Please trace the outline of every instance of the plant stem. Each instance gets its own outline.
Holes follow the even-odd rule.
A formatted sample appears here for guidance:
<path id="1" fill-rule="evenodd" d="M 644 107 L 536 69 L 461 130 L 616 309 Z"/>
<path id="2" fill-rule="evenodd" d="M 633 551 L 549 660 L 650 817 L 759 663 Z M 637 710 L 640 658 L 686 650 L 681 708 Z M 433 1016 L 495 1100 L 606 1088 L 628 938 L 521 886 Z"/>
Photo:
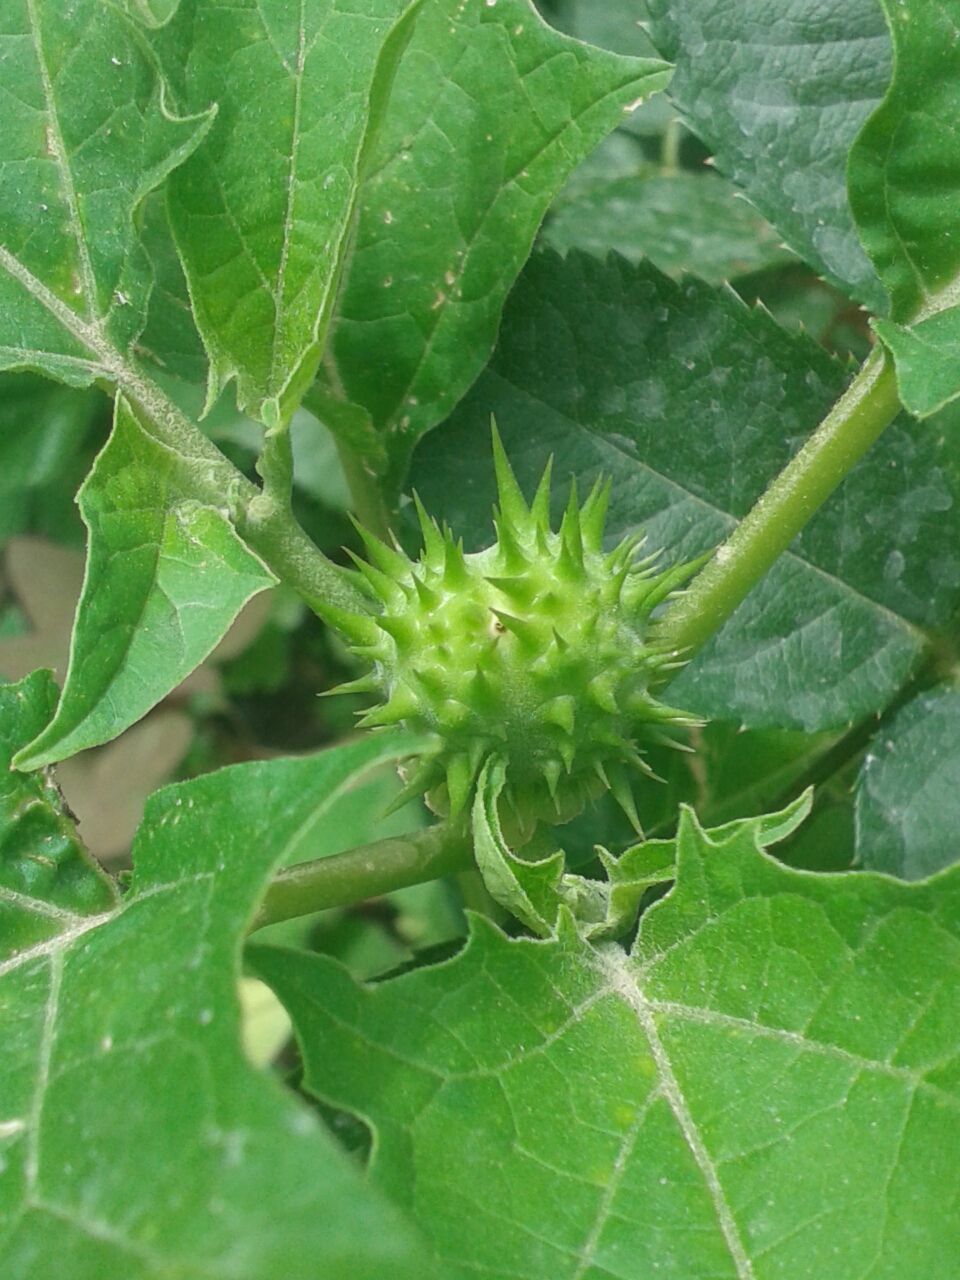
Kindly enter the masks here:
<path id="1" fill-rule="evenodd" d="M 878 347 L 867 359 L 855 379 L 802 449 L 796 454 L 680 598 L 668 610 L 656 628 L 655 639 L 683 656 L 690 656 L 719 629 L 894 418 L 900 408 L 893 364 Z"/>
<path id="2" fill-rule="evenodd" d="M 255 930 L 271 924 L 334 907 L 348 905 L 469 868 L 473 863 L 472 842 L 463 829 L 452 830 L 447 824 L 440 823 L 408 836 L 383 839 L 334 856 L 300 864 L 280 871 L 272 881 L 251 927 Z"/>
<path id="3" fill-rule="evenodd" d="M 278 497 L 277 486 L 283 491 L 289 439 L 281 437 L 271 442 L 275 455 L 267 459 L 267 470 L 275 468 L 271 491 L 263 491 L 244 476 L 150 379 L 126 372 L 117 380 L 144 431 L 169 449 L 179 464 L 185 491 L 202 502 L 227 510 L 241 536 L 275 573 L 316 612 L 318 604 L 327 603 L 352 612 L 370 612 L 370 602 L 352 585 L 344 571 L 323 555 L 298 524 L 287 503 Z"/>
<path id="4" fill-rule="evenodd" d="M 672 116 L 668 122 L 662 137 L 660 164 L 662 175 L 675 175 L 679 169 L 679 154 L 683 131 L 683 127 L 678 117 Z"/>
<path id="5" fill-rule="evenodd" d="M 376 479 L 367 469 L 351 448 L 340 437 L 335 437 L 337 450 L 354 505 L 355 516 L 366 528 L 382 539 L 387 539 L 390 531 L 390 517 L 381 489 Z"/>
<path id="6" fill-rule="evenodd" d="M 291 509 L 294 474 L 294 465 L 289 421 L 266 430 L 263 446 L 257 464 L 257 470 L 263 481 L 263 493 L 280 509 L 287 511 Z"/>

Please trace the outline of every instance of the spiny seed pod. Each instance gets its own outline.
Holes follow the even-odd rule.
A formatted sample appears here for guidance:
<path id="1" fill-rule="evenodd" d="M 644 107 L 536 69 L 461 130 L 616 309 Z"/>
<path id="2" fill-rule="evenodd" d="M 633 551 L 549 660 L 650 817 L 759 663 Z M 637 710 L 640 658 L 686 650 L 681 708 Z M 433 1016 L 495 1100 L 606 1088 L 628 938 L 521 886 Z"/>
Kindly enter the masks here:
<path id="1" fill-rule="evenodd" d="M 658 701 L 649 691 L 652 678 L 676 657 L 644 639 L 651 612 L 691 573 L 691 565 L 658 574 L 635 554 L 642 539 L 631 535 L 610 553 L 601 547 L 611 485 L 599 481 L 580 509 L 575 484 L 558 533 L 549 524 L 550 464 L 544 474 L 531 507 L 527 505 L 494 428 L 494 454 L 500 503 L 494 514 L 497 541 L 484 551 L 470 555 L 417 504 L 424 543 L 417 562 L 358 526 L 370 563 L 354 557 L 364 582 L 383 609 L 377 616 L 327 610 L 328 619 L 351 640 L 353 652 L 374 664 L 372 672 L 333 691 L 380 691 L 386 699 L 359 722 L 367 726 L 405 725 L 430 735 L 434 746 L 407 771 L 403 800 L 423 792 L 434 812 L 456 816 L 466 808 L 484 761 L 499 756 L 507 769 L 499 811 L 505 837 L 516 846 L 531 838 L 539 823 L 561 824 L 579 813 L 588 800 L 609 789 L 639 832 L 640 826 L 629 781 L 629 770 L 651 774 L 640 749 L 643 739 L 660 738 L 658 726 L 695 724 L 695 719 Z"/>

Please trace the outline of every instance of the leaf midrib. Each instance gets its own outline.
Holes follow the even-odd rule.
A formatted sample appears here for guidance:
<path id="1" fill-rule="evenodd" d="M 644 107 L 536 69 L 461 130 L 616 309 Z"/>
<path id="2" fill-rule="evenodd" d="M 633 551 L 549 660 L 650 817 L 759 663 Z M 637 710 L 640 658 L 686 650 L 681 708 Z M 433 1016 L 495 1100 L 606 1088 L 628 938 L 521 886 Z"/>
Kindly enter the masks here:
<path id="1" fill-rule="evenodd" d="M 620 997 L 635 1014 L 655 1062 L 660 1089 L 701 1174 L 714 1209 L 723 1239 L 738 1280 L 755 1280 L 755 1273 L 716 1168 L 689 1107 L 657 1029 L 653 1008 L 641 991 L 629 959 L 620 947 L 613 945 L 596 950 L 597 963 L 610 992 Z"/>

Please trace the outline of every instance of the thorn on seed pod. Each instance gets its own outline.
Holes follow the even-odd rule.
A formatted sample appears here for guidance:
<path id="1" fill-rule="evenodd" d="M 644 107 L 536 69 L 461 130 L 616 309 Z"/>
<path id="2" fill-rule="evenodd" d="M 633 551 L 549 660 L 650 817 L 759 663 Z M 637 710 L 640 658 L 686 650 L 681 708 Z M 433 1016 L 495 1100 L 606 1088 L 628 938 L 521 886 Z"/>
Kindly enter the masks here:
<path id="1" fill-rule="evenodd" d="M 644 746 L 665 736 L 662 729 L 696 723 L 695 718 L 659 702 L 649 689 L 654 678 L 678 656 L 645 641 L 650 613 L 692 574 L 695 564 L 657 572 L 652 559 L 636 559 L 643 535 L 632 533 L 609 553 L 602 548 L 612 484 L 601 476 L 581 506 L 574 483 L 558 530 L 550 524 L 551 468 L 549 461 L 529 506 L 493 425 L 493 457 L 498 493 L 493 545 L 469 555 L 446 527 L 442 530 L 413 495 L 423 543 L 418 561 L 360 529 L 369 560 L 358 562 L 360 573 L 384 608 L 374 617 L 329 610 L 324 615 L 373 666 L 372 672 L 342 687 L 347 692 L 382 691 L 382 703 L 365 714 L 363 724 L 378 726 L 402 722 L 431 736 L 436 745 L 420 763 L 406 768 L 404 798 L 423 793 L 438 813 L 458 814 L 468 808 L 483 763 L 495 753 L 506 762 L 506 783 L 500 803 L 506 836 L 516 843 L 530 838 L 540 825 L 569 821 L 599 792 L 610 791 L 638 832 L 641 828 L 629 777 L 652 772 L 644 757 Z"/>

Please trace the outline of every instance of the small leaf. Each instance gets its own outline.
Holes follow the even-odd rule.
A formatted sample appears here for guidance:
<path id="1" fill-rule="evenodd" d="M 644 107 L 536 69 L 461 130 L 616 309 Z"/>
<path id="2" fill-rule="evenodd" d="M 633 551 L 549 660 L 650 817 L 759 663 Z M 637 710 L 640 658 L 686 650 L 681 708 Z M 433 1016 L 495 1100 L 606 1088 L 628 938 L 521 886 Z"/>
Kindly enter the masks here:
<path id="1" fill-rule="evenodd" d="M 67 678 L 56 717 L 18 756 L 18 767 L 36 768 L 112 739 L 147 712 L 209 655 L 249 599 L 277 580 L 238 538 L 223 513 L 187 498 L 181 459 L 158 445 L 141 427 L 123 399 L 119 396 L 113 435 L 81 490 L 79 501 L 90 535 L 86 577 L 78 611 Z"/>
<path id="2" fill-rule="evenodd" d="M 416 440 L 447 414 L 482 368 L 492 346 L 503 301 L 526 256 L 548 204 L 574 167 L 638 99 L 663 88 L 670 70 L 658 60 L 621 57 L 578 43 L 547 27 L 529 0 L 438 0 L 424 7 L 397 73 L 390 106 L 359 201 L 359 224 L 333 334 L 334 365 L 343 397 L 366 408 L 391 451 L 390 484 L 401 484 Z"/>
<path id="3" fill-rule="evenodd" d="M 871 870 L 882 871 L 909 880 L 922 879 L 960 860 L 960 689 L 944 686 L 917 695 L 880 728 L 869 748 L 857 784 L 856 815 L 857 862 Z"/>
<path id="4" fill-rule="evenodd" d="M 960 396 L 960 308 L 951 307 L 909 326 L 895 324 L 891 321 L 875 320 L 872 326 L 892 355 L 896 366 L 898 389 L 905 408 L 917 418 L 927 418 Z"/>
<path id="5" fill-rule="evenodd" d="M 640 1280 L 656 1275 L 797 1280 L 824 1277 L 940 1275 L 954 1253 L 956 1218 L 935 1209 L 959 1187 L 955 1156 L 960 1137 L 960 870 L 913 887 L 867 873 L 817 875 L 789 870 L 758 850 L 755 823 L 708 836 L 686 812 L 679 831 L 677 887 L 645 914 L 631 956 L 614 946 L 592 947 L 568 927 L 549 941 L 509 940 L 483 919 L 474 920 L 469 944 L 453 961 L 362 987 L 326 958 L 263 948 L 251 954 L 255 970 L 277 990 L 291 1014 L 304 1054 L 306 1087 L 330 1104 L 355 1111 L 375 1127 L 370 1181 L 414 1214 L 441 1263 L 485 1280 L 551 1280 L 609 1276 Z"/>
<path id="6" fill-rule="evenodd" d="M 134 849 L 135 877 L 121 903 L 101 915 L 72 918 L 67 928 L 0 964 L 0 995 L 6 1027 L 0 1059 L 0 1271 L 2 1275 L 77 1280 L 152 1280 L 162 1276 L 305 1280 L 341 1276 L 356 1280 L 418 1280 L 436 1275 L 410 1226 L 365 1179 L 314 1116 L 246 1062 L 241 1046 L 237 989 L 240 943 L 271 869 L 290 854 L 361 770 L 382 757 L 380 745 L 367 740 L 314 756 L 236 766 L 164 790 L 153 797 Z"/>
<path id="7" fill-rule="evenodd" d="M 495 900 L 536 934 L 547 937 L 556 927 L 560 903 L 557 892 L 563 871 L 564 857 L 559 851 L 540 861 L 530 862 L 516 856 L 508 847 L 501 831 L 497 803 L 505 784 L 505 770 L 502 762 L 494 761 L 485 765 L 478 780 L 472 816 L 476 862 L 488 891 Z"/>

